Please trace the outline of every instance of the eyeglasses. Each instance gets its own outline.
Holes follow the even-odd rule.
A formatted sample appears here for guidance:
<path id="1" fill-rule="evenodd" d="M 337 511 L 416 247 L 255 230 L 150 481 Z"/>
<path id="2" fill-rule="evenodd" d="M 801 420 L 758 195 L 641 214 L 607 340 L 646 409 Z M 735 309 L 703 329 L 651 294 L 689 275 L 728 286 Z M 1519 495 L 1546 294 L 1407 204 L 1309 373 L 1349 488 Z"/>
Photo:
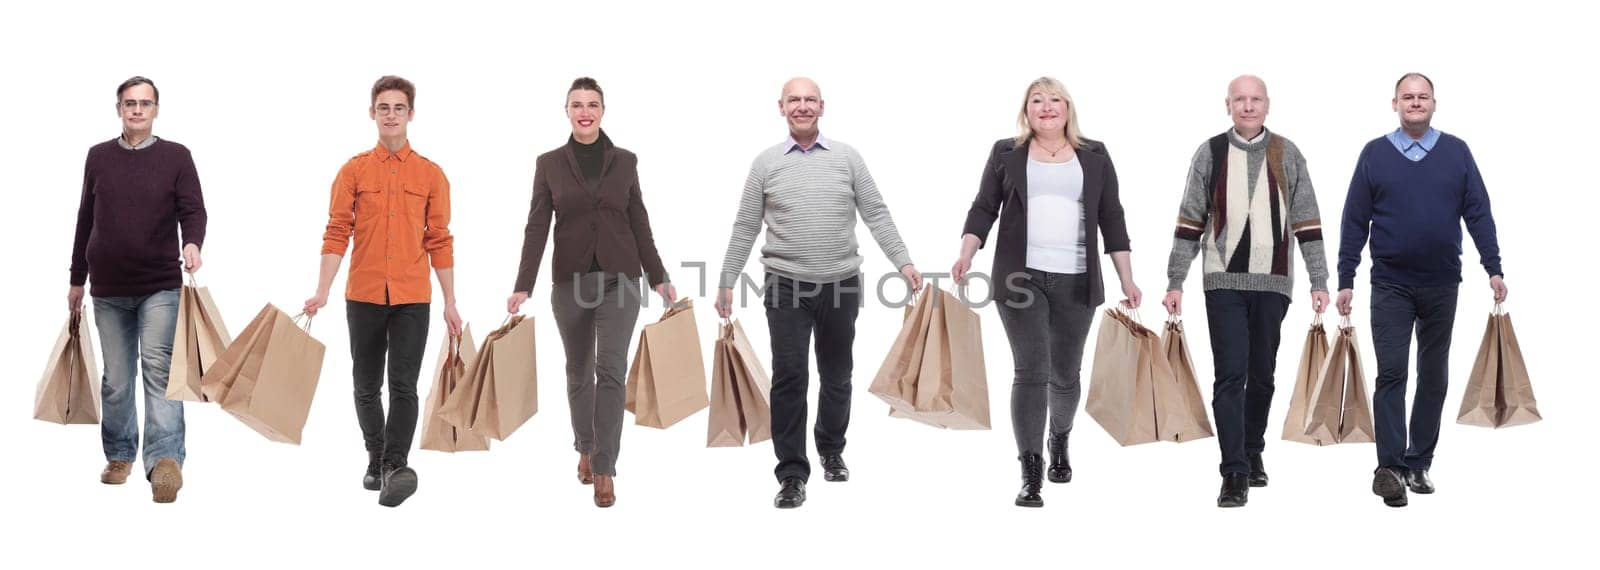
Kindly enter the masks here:
<path id="1" fill-rule="evenodd" d="M 119 105 L 122 110 L 131 111 L 137 109 L 152 109 L 158 106 L 158 102 L 151 100 L 136 100 L 131 99 L 121 101 Z"/>
<path id="2" fill-rule="evenodd" d="M 374 113 L 381 116 L 390 114 L 392 111 L 395 115 L 404 116 L 408 114 L 410 110 L 409 106 L 402 104 L 391 106 L 387 104 L 379 104 L 373 108 Z"/>

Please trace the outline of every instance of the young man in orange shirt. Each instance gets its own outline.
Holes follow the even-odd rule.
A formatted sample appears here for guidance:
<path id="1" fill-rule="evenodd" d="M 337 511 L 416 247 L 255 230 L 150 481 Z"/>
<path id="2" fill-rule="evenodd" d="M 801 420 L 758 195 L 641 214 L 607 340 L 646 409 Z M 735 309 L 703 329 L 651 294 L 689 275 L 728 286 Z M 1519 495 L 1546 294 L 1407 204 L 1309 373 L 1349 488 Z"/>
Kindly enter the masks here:
<path id="1" fill-rule="evenodd" d="M 431 293 L 427 267 L 434 267 L 444 299 L 444 317 L 451 335 L 459 334 L 462 324 L 456 309 L 453 279 L 453 239 L 447 228 L 450 217 L 449 184 L 441 168 L 410 148 L 406 128 L 414 116 L 415 85 L 400 77 L 384 76 L 372 87 L 369 114 L 378 127 L 379 145 L 348 160 L 333 183 L 316 294 L 305 302 L 304 311 L 312 316 L 327 303 L 330 286 L 353 237 L 354 247 L 345 296 L 353 370 L 355 405 L 369 460 L 362 486 L 379 492 L 379 504 L 396 507 L 416 491 L 418 474 L 406 464 L 418 417 L 417 383 L 428 333 Z M 389 404 L 387 418 L 380 399 L 386 362 L 389 382 Z"/>

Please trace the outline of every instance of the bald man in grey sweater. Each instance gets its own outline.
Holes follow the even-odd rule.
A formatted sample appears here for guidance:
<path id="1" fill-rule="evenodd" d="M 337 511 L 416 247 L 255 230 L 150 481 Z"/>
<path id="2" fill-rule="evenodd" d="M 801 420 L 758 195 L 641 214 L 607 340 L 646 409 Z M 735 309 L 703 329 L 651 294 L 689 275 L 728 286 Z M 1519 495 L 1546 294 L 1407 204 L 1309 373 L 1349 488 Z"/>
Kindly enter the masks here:
<path id="1" fill-rule="evenodd" d="M 814 329 L 820 382 L 816 443 L 827 481 L 847 481 L 849 473 L 842 458 L 851 400 L 852 349 L 862 290 L 854 223 L 858 213 L 884 252 L 916 291 L 922 280 L 863 161 L 853 147 L 821 137 L 817 124 L 825 109 L 819 86 L 808 78 L 795 78 L 786 83 L 777 105 L 789 124 L 789 139 L 756 157 L 745 185 L 719 281 L 717 307 L 720 317 L 731 318 L 733 291 L 764 222 L 767 229 L 761 259 L 765 272 L 763 295 L 772 346 L 771 431 L 778 463 L 775 472 L 781 486 L 774 505 L 782 509 L 802 506 L 810 471 L 805 432 L 809 375 L 807 346 Z"/>

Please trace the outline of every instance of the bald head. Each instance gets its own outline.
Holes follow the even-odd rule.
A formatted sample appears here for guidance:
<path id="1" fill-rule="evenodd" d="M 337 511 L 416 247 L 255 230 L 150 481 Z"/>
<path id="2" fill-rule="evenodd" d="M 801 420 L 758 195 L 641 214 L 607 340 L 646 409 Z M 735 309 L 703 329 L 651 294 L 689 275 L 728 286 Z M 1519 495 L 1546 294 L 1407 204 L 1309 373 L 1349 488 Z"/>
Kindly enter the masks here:
<path id="1" fill-rule="evenodd" d="M 1270 103 L 1265 82 L 1258 77 L 1251 75 L 1241 75 L 1230 82 L 1226 101 L 1229 114 L 1233 121 L 1235 131 L 1244 138 L 1251 139 L 1262 132 Z"/>
<path id="2" fill-rule="evenodd" d="M 808 94 L 813 95 L 820 100 L 821 97 L 820 88 L 814 80 L 804 77 L 795 77 L 785 83 L 780 97 L 780 101 L 786 99 L 792 94 L 798 94 L 803 97 Z"/>

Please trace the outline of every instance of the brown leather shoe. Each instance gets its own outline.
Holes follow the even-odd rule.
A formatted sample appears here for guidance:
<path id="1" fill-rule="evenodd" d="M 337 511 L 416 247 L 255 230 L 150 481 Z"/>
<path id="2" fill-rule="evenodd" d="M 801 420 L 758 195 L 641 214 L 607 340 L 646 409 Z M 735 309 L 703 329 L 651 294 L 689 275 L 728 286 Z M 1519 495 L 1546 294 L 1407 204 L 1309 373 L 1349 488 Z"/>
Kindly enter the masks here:
<path id="1" fill-rule="evenodd" d="M 590 465 L 590 456 L 587 454 L 580 454 L 580 459 L 577 468 L 579 482 L 586 485 L 592 484 L 594 480 Z"/>
<path id="2" fill-rule="evenodd" d="M 113 460 L 108 462 L 101 474 L 100 479 L 103 484 L 114 485 L 120 485 L 125 483 L 131 472 L 131 462 L 125 461 Z"/>
<path id="3" fill-rule="evenodd" d="M 157 463 L 155 467 L 151 472 L 149 477 L 151 485 L 153 500 L 157 503 L 170 503 L 175 501 L 178 492 L 182 486 L 182 478 L 181 471 L 176 461 L 172 458 L 162 458 Z"/>
<path id="4" fill-rule="evenodd" d="M 602 508 L 607 508 L 614 505 L 616 501 L 613 477 L 608 475 L 595 475 L 593 480 L 594 490 L 594 494 L 593 499 L 596 506 Z"/>

